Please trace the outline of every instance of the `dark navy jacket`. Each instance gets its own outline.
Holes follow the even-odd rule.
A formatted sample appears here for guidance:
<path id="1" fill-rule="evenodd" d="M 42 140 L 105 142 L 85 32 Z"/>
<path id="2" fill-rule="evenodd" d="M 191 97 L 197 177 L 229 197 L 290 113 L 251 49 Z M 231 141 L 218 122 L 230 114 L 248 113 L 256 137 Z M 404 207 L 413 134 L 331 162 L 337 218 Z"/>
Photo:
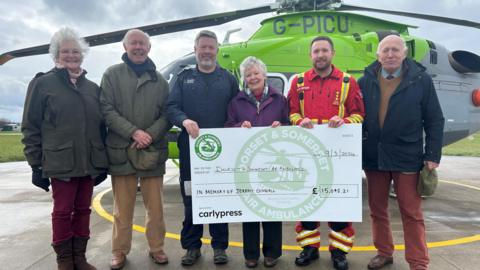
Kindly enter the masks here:
<path id="1" fill-rule="evenodd" d="M 208 86 L 202 79 L 197 68 L 193 67 L 187 68 L 180 72 L 176 81 L 172 88 L 167 104 L 167 114 L 170 122 L 178 127 L 183 128 L 182 123 L 185 119 L 190 119 L 197 122 L 200 128 L 214 128 L 223 127 L 227 117 L 227 108 L 230 101 L 238 92 L 238 83 L 235 77 L 229 72 L 218 65 L 213 73 L 216 79 L 212 85 Z"/>
<path id="2" fill-rule="evenodd" d="M 380 101 L 380 94 L 379 83 L 377 75 L 380 68 L 380 63 L 376 61 L 365 69 L 364 76 L 358 81 L 362 92 L 365 105 L 365 120 L 363 124 L 363 168 L 369 170 L 416 172 L 420 170 L 424 161 L 440 162 L 444 123 L 444 118 L 431 77 L 425 72 L 425 68 L 419 63 L 407 58 L 403 63 L 403 79 L 390 98 L 383 129 L 379 125 L 378 116 Z M 423 131 L 425 131 L 425 144 L 423 138 Z"/>
<path id="3" fill-rule="evenodd" d="M 223 127 L 227 119 L 227 109 L 230 102 L 237 94 L 239 90 L 237 80 L 231 73 L 217 65 L 213 73 L 214 79 L 212 85 L 208 86 L 195 66 L 188 67 L 181 71 L 171 90 L 167 103 L 167 115 L 170 122 L 178 127 L 183 128 L 179 140 L 179 148 L 183 147 L 183 143 L 188 141 L 188 134 L 181 124 L 185 119 L 190 119 L 198 123 L 199 128 L 218 128 Z"/>
<path id="4" fill-rule="evenodd" d="M 278 121 L 283 125 L 289 125 L 288 110 L 288 106 L 286 98 L 277 90 L 269 86 L 267 96 L 260 104 L 258 108 L 247 94 L 242 90 L 231 102 L 228 109 L 228 119 L 224 126 L 229 127 L 240 127 L 243 121 L 248 121 L 254 126 L 270 126 L 274 121 Z"/>

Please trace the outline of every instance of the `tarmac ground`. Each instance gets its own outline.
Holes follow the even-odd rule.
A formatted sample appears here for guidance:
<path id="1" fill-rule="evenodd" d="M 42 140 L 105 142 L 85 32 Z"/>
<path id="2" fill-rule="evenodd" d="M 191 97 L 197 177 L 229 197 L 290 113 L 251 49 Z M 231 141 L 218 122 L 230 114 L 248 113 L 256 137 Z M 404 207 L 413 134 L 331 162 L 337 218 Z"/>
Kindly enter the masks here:
<path id="1" fill-rule="evenodd" d="M 480 175 L 477 171 L 480 167 L 480 158 L 450 157 L 443 157 L 439 172 L 440 181 L 436 193 L 423 201 L 430 258 L 430 269 L 436 270 L 469 269 L 480 269 Z M 0 163 L 0 217 L 0 269 L 56 269 L 55 255 L 51 247 L 51 213 L 52 205 L 51 192 L 46 193 L 30 184 L 30 169 L 25 162 Z M 202 256 L 194 267 L 182 267 L 179 261 L 184 252 L 180 245 L 179 238 L 183 216 L 183 208 L 178 181 L 178 169 L 169 160 L 164 181 L 164 208 L 167 227 L 166 252 L 169 257 L 169 265 L 155 265 L 147 256 L 147 245 L 144 235 L 144 212 L 141 194 L 137 196 L 132 247 L 125 269 L 246 269 L 241 246 L 242 235 L 241 224 L 237 223 L 230 224 L 230 246 L 227 251 L 230 259 L 229 264 L 218 266 L 213 264 L 213 253 L 207 238 L 202 248 Z M 91 234 L 87 254 L 89 261 L 99 269 L 109 269 L 111 242 L 111 216 L 113 203 L 109 179 L 95 188 L 91 219 Z M 319 260 L 306 267 L 301 268 L 294 265 L 294 259 L 300 249 L 295 243 L 294 223 L 285 222 L 283 226 L 283 254 L 276 269 L 333 269 L 327 249 L 328 243 L 328 230 L 326 224 L 321 226 L 322 244 Z M 371 240 L 369 211 L 365 191 L 365 181 L 363 181 L 363 222 L 353 224 L 357 232 L 354 249 L 348 256 L 350 269 L 365 269 L 371 257 L 376 254 Z M 384 268 L 390 270 L 409 269 L 404 257 L 403 234 L 398 206 L 395 199 L 391 198 L 389 202 L 391 221 L 396 247 L 394 258 L 394 264 Z M 208 238 L 208 228 L 203 235 Z M 260 261 L 258 269 L 264 268 Z"/>

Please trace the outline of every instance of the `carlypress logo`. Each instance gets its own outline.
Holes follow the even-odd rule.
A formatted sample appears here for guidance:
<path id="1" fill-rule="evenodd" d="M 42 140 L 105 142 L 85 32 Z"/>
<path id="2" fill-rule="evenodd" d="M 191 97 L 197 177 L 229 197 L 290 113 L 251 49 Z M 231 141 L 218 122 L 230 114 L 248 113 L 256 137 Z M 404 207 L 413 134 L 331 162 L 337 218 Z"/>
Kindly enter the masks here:
<path id="1" fill-rule="evenodd" d="M 241 216 L 243 215 L 242 210 L 233 211 L 220 211 L 210 210 L 212 211 L 207 211 L 199 212 L 199 217 L 204 218 L 211 217 L 217 219 L 221 219 L 225 217 L 234 217 Z"/>
<path id="2" fill-rule="evenodd" d="M 203 160 L 207 161 L 211 161 L 216 159 L 221 153 L 222 149 L 222 145 L 219 139 L 215 136 L 211 134 L 204 134 L 199 137 L 195 142 L 195 152 L 198 157 Z"/>

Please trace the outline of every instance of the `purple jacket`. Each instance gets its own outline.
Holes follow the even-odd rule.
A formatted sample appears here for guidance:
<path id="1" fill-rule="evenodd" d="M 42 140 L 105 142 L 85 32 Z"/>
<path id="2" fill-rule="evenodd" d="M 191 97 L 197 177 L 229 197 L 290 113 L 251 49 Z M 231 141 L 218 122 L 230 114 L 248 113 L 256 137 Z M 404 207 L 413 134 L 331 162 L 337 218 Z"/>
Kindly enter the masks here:
<path id="1" fill-rule="evenodd" d="M 244 91 L 239 92 L 231 101 L 228 108 L 228 118 L 225 127 L 240 127 L 243 121 L 250 121 L 253 126 L 270 126 L 274 121 L 278 121 L 283 125 L 287 125 L 289 124 L 287 99 L 277 90 L 269 86 L 268 89 L 268 97 L 262 101 L 257 112 L 257 107 Z"/>

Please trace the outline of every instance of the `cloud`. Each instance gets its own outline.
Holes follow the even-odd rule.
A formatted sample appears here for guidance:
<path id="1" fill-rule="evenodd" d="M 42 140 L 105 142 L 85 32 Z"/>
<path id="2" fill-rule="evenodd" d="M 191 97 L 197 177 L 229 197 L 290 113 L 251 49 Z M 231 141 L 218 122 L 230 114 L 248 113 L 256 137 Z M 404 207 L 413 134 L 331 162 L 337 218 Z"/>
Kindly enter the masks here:
<path id="1" fill-rule="evenodd" d="M 26 86 L 24 81 L 16 78 L 11 78 L 4 76 L 0 76 L 0 81 L 3 81 L 0 85 L 0 118 L 2 118 L 17 122 L 20 122 L 21 118 L 21 114 L 23 110 L 24 100 L 27 86 Z"/>
<path id="2" fill-rule="evenodd" d="M 44 0 L 45 7 L 44 7 L 43 11 L 49 11 L 51 16 L 55 18 L 55 20 L 61 18 L 66 21 L 74 23 L 81 21 L 82 22 L 94 22 L 106 18 L 105 14 L 109 13 L 108 12 L 107 5 L 109 1 L 84 0 L 80 1 L 76 0 L 65 0 L 61 1 L 51 0 Z"/>

